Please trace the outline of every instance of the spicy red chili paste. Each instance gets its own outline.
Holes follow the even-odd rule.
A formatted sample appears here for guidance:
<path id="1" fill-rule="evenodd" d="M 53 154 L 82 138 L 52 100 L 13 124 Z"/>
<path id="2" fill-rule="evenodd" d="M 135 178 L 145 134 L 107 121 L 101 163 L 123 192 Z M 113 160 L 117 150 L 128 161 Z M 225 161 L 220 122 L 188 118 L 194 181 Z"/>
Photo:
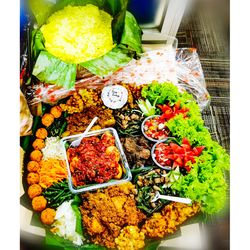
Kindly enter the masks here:
<path id="1" fill-rule="evenodd" d="M 88 184 L 99 183 L 103 183 L 108 181 L 113 178 L 118 174 L 119 158 L 119 152 L 115 146 L 115 140 L 114 136 L 109 133 L 104 133 L 101 138 L 94 136 L 88 137 L 83 139 L 78 147 L 67 149 L 67 155 L 68 159 L 72 176 L 72 181 L 75 186 L 82 186 Z"/>

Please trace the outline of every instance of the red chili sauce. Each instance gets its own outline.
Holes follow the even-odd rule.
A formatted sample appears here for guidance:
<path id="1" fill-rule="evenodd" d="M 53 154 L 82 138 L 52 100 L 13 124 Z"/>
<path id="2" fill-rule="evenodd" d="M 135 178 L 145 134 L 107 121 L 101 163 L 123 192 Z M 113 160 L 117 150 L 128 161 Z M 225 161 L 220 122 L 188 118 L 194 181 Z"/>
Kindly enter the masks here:
<path id="1" fill-rule="evenodd" d="M 101 138 L 94 136 L 83 138 L 79 146 L 74 148 L 69 148 L 67 151 L 67 155 L 70 166 L 72 177 L 72 181 L 75 186 L 83 186 L 87 184 L 99 183 L 103 183 L 108 181 L 113 178 L 118 174 L 119 158 L 116 154 L 120 154 L 115 146 L 115 140 L 114 136 L 109 133 L 104 133 Z"/>

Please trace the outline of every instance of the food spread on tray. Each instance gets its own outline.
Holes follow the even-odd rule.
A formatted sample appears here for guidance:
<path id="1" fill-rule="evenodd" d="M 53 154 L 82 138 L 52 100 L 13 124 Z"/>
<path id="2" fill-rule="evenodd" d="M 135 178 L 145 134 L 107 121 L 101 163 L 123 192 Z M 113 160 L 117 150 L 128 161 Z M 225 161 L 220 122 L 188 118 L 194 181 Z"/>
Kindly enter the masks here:
<path id="1" fill-rule="evenodd" d="M 179 226 L 190 217 L 202 213 L 211 215 L 220 211 L 225 204 L 227 185 L 223 172 L 229 168 L 229 157 L 225 150 L 216 142 L 212 140 L 210 133 L 204 125 L 199 108 L 192 96 L 186 92 L 181 92 L 172 84 L 154 82 L 140 88 L 141 95 L 138 95 L 138 88 L 131 85 L 127 87 L 130 97 L 124 107 L 114 111 L 103 104 L 101 97 L 101 91 L 94 92 L 90 89 L 76 92 L 56 105 L 52 106 L 44 103 L 42 117 L 34 117 L 33 132 L 26 152 L 28 160 L 24 176 L 32 208 L 35 213 L 40 213 L 40 219 L 46 229 L 46 237 L 52 237 L 55 244 L 59 244 L 65 241 L 69 244 L 83 246 L 87 249 L 94 245 L 120 249 L 127 249 L 127 242 L 132 250 L 142 248 L 154 239 L 165 238 L 178 230 Z M 118 180 L 122 177 L 124 170 L 120 161 L 122 156 L 116 146 L 114 136 L 108 132 L 83 138 L 79 146 L 75 147 L 68 146 L 64 149 L 59 140 L 67 137 L 83 132 L 95 115 L 102 117 L 91 130 L 97 132 L 105 128 L 114 127 L 117 131 L 132 174 L 131 180 L 119 185 L 115 182 L 111 186 L 76 194 L 71 192 L 68 185 L 68 175 L 66 165 L 68 159 L 72 178 L 73 184 L 80 187 L 88 185 L 96 185 Z M 147 118 L 142 111 L 135 96 L 141 100 L 155 103 L 151 103 L 159 117 L 163 117 L 165 126 L 170 136 L 164 141 L 152 142 L 143 135 L 141 129 L 142 121 Z M 152 201 L 158 191 L 160 194 L 188 198 L 192 200 L 191 205 L 160 199 Z M 161 93 L 156 101 L 152 98 L 156 93 Z M 60 128 L 56 127 L 59 122 L 67 124 Z M 67 160 L 64 156 L 63 150 L 67 151 Z M 75 129 L 70 125 L 74 119 Z M 72 224 L 76 229 L 72 231 Z"/>
<path id="2" fill-rule="evenodd" d="M 33 29 L 32 58 L 33 67 L 32 76 L 32 85 L 37 87 L 42 82 L 46 86 L 57 85 L 69 90 L 49 103 L 40 102 L 33 117 L 32 134 L 22 137 L 21 145 L 25 152 L 23 175 L 23 184 L 25 192 L 21 200 L 34 214 L 31 223 L 40 224 L 46 231 L 45 242 L 48 248 L 75 249 L 103 249 L 134 250 L 147 248 L 156 249 L 162 239 L 166 239 L 177 231 L 183 223 L 198 215 L 214 215 L 224 209 L 228 190 L 225 172 L 229 170 L 229 155 L 212 137 L 203 120 L 200 109 L 194 96 L 170 81 L 161 81 L 160 71 L 157 76 L 149 69 L 154 63 L 146 57 L 139 61 L 142 50 L 141 43 L 141 30 L 132 14 L 126 11 L 127 0 L 117 0 L 117 5 L 108 1 L 85 1 L 77 6 L 75 1 L 61 1 L 61 5 L 52 4 L 32 6 L 38 29 Z M 80 78 L 82 73 L 92 77 L 103 77 L 111 74 L 111 81 L 103 82 L 97 89 L 91 82 L 87 89 L 81 85 L 74 89 L 77 73 Z M 70 142 L 82 134 L 95 116 L 97 121 L 78 146 L 72 147 Z M 188 204 L 162 199 L 154 199 L 158 194 L 192 199 L 192 203 Z M 141 67 L 147 63 L 146 77 L 128 69 L 134 63 Z M 77 192 L 72 192 L 71 183 L 77 188 L 84 188 Z M 30 98 L 36 98 L 42 90 L 36 87 L 36 95 Z M 53 91 L 49 88 L 47 94 L 55 95 Z M 125 71 L 120 68 L 129 63 Z M 130 79 L 127 82 L 119 79 Z M 95 188 L 86 190 L 90 186 Z"/>

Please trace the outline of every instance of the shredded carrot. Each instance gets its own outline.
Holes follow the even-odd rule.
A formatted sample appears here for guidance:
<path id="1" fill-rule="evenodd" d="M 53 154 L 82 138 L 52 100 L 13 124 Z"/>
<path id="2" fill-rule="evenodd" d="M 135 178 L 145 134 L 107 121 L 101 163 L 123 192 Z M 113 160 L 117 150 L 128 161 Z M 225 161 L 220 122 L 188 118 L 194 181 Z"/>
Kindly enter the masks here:
<path id="1" fill-rule="evenodd" d="M 64 179 L 65 178 L 67 178 L 67 174 L 66 165 L 64 161 L 55 159 L 49 159 L 45 160 L 42 160 L 40 163 L 41 169 L 40 167 L 39 173 L 40 179 L 39 183 L 41 187 L 46 188 L 50 187 L 53 183 L 58 182 Z"/>

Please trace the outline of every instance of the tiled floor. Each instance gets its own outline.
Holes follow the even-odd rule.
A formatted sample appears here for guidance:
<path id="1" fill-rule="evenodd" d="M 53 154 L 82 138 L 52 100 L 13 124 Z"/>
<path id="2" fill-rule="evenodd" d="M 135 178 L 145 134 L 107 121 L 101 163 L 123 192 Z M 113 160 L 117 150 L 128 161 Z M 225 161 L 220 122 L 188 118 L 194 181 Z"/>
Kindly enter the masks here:
<path id="1" fill-rule="evenodd" d="M 207 88 L 211 96 L 211 105 L 203 113 L 203 117 L 207 126 L 208 126 L 214 139 L 218 141 L 230 153 L 230 76 L 229 33 L 229 0 L 215 1 L 211 0 L 203 1 L 196 1 L 195 5 L 188 12 L 183 19 L 177 36 L 179 43 L 179 47 L 196 47 L 199 55 L 205 77 Z M 211 250 L 229 250 L 229 233 L 230 227 L 229 212 L 215 218 L 207 224 L 207 228 L 210 235 Z"/>

